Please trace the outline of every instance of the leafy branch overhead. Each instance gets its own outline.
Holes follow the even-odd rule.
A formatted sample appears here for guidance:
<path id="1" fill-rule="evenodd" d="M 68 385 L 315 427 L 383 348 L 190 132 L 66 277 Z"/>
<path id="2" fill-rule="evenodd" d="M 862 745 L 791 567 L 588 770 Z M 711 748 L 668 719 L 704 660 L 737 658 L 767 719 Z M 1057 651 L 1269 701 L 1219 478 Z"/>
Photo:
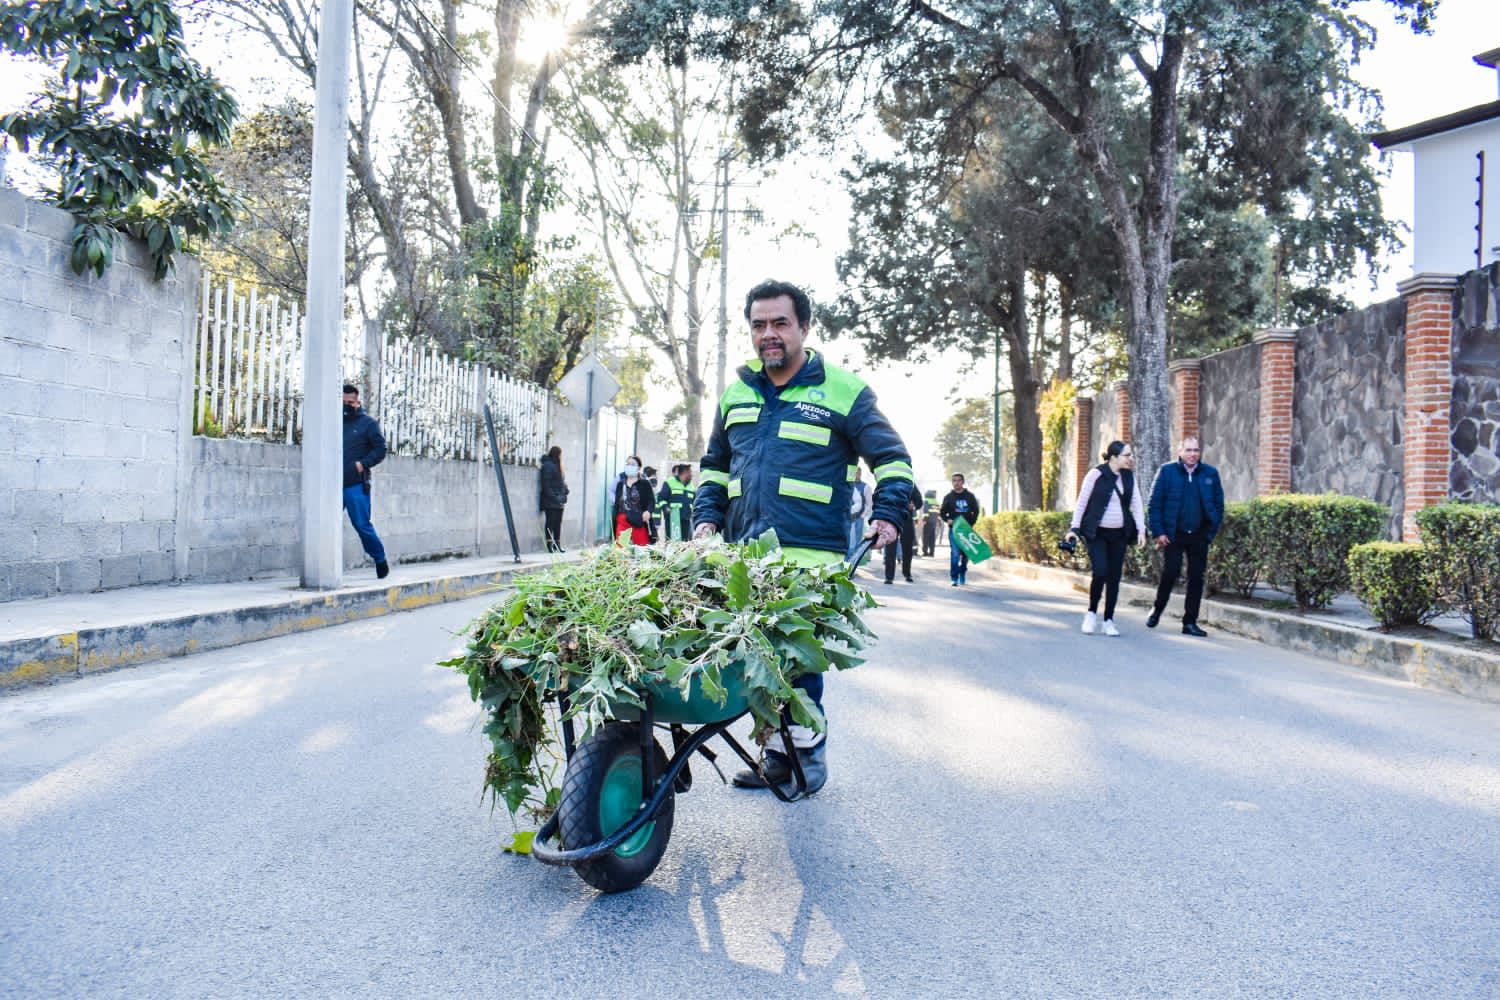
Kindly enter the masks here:
<path id="1" fill-rule="evenodd" d="M 49 193 L 54 204 L 77 216 L 71 260 L 75 272 L 102 275 L 113 261 L 117 234 L 124 231 L 144 239 L 158 280 L 172 271 L 174 254 L 189 240 L 228 230 L 233 224 L 235 202 L 201 157 L 198 145 L 227 143 L 238 109 L 233 95 L 187 54 L 180 20 L 166 0 L 42 0 L 0 7 L 0 46 L 15 54 L 47 63 L 56 72 L 43 91 L 25 108 L 0 117 L 0 128 L 25 151 L 34 151 L 57 172 L 57 187 Z"/>

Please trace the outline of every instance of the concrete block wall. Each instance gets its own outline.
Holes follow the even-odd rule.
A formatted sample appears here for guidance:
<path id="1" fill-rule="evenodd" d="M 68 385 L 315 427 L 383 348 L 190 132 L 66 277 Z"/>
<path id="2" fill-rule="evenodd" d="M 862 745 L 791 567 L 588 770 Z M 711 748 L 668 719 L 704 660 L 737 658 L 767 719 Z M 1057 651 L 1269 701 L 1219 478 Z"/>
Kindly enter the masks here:
<path id="1" fill-rule="evenodd" d="M 68 262 L 74 220 L 67 213 L 27 200 L 13 190 L 0 191 L 0 441 L 0 600 L 170 580 L 177 574 L 178 508 L 185 499 L 181 453 L 187 443 L 183 428 L 190 409 L 183 376 L 189 365 L 199 269 L 192 258 L 180 258 L 176 275 L 154 282 L 143 245 L 123 239 L 104 278 L 74 274 Z"/>
<path id="2" fill-rule="evenodd" d="M 196 581 L 213 582 L 283 575 L 300 571 L 300 501 L 301 459 L 298 447 L 248 440 L 193 437 L 191 451 L 191 502 L 189 507 L 188 576 Z"/>

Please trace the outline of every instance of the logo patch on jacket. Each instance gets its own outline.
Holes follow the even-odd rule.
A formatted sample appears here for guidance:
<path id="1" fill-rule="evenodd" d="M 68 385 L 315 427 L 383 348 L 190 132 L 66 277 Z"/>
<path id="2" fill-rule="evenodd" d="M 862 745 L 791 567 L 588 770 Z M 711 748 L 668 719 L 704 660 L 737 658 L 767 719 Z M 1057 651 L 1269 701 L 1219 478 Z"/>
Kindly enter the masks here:
<path id="1" fill-rule="evenodd" d="M 803 416 L 819 420 L 828 420 L 832 414 L 831 410 L 799 401 L 793 404 L 794 408 Z"/>

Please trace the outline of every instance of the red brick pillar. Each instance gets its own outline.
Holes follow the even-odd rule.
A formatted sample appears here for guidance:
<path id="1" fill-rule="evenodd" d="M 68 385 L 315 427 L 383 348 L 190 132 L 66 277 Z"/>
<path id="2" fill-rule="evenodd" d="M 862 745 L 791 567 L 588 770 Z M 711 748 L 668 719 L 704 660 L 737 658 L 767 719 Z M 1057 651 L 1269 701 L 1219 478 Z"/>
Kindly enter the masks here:
<path id="1" fill-rule="evenodd" d="M 1260 346 L 1259 361 L 1260 385 L 1257 466 L 1257 493 L 1263 495 L 1291 491 L 1291 459 L 1295 373 L 1296 331 L 1288 328 L 1272 328 L 1257 332 L 1252 339 Z"/>
<path id="2" fill-rule="evenodd" d="M 1422 273 L 1397 285 L 1406 305 L 1405 348 L 1405 405 L 1403 443 L 1403 538 L 1417 541 L 1416 511 L 1447 499 L 1449 495 L 1451 448 L 1453 301 L 1457 281 L 1453 275 Z"/>
<path id="3" fill-rule="evenodd" d="M 1093 442 L 1094 442 L 1092 419 L 1093 411 L 1093 397 L 1080 396 L 1075 398 L 1074 431 L 1074 453 L 1075 463 L 1073 483 L 1073 492 L 1075 496 L 1088 472 L 1095 463 Z"/>
<path id="4" fill-rule="evenodd" d="M 1175 446 L 1186 437 L 1199 437 L 1199 393 L 1201 365 L 1199 359 L 1180 359 L 1168 363 L 1172 387 L 1172 442 Z"/>
<path id="5" fill-rule="evenodd" d="M 1131 406 L 1128 385 L 1124 380 L 1115 384 L 1114 388 L 1117 404 L 1117 425 L 1115 431 L 1118 439 L 1127 443 L 1131 442 Z"/>

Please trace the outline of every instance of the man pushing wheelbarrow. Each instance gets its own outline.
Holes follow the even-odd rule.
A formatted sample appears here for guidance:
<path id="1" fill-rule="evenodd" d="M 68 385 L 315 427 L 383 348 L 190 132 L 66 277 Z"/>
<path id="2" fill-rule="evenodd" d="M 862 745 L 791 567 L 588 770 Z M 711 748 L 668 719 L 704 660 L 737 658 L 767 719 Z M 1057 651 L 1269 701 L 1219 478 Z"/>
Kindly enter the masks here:
<path id="1" fill-rule="evenodd" d="M 894 542 L 914 477 L 910 457 L 898 434 L 877 407 L 873 392 L 858 377 L 831 364 L 804 346 L 812 309 L 807 294 L 787 282 L 766 281 L 747 293 L 745 313 L 757 358 L 741 368 L 720 399 L 711 438 L 700 468 L 700 486 L 694 506 L 695 540 L 719 533 L 738 543 L 775 529 L 790 560 L 807 566 L 839 562 L 846 555 L 850 481 L 861 458 L 874 473 L 873 549 Z M 826 734 L 795 723 L 789 728 L 809 795 L 820 789 L 827 781 Z M 794 775 L 787 755 L 767 748 L 759 768 L 737 772 L 733 784 L 743 788 L 764 788 L 768 782 L 786 785 Z M 823 674 L 809 672 L 795 681 L 822 714 Z"/>
<path id="2" fill-rule="evenodd" d="M 862 382 L 802 347 L 811 308 L 804 293 L 789 285 L 768 282 L 751 291 L 746 309 L 759 359 L 744 367 L 720 403 L 695 509 L 695 541 L 658 548 L 618 547 L 517 580 L 515 593 L 475 622 L 466 654 L 448 663 L 467 674 L 472 697 L 487 709 L 490 745 L 485 785 L 515 813 L 525 810 L 547 822 L 534 834 L 518 833 L 510 846 L 548 863 L 571 865 L 585 881 L 604 891 L 628 890 L 648 877 L 661 859 L 671 832 L 675 796 L 692 788 L 691 757 L 716 758 L 708 742 L 719 736 L 747 766 L 733 779 L 739 787 L 768 788 L 783 802 L 810 796 L 827 782 L 826 725 L 821 706 L 823 672 L 856 666 L 868 631 L 859 614 L 874 602 L 851 581 L 844 558 L 850 470 L 861 457 L 876 471 L 874 530 L 853 559 L 895 538 L 894 516 L 909 494 L 910 464 L 904 449 Z M 754 717 L 756 741 L 768 747 L 756 758 L 728 732 L 745 715 Z M 566 768 L 558 785 L 547 708 L 556 705 Z M 670 737 L 671 759 L 658 742 L 658 733 Z M 732 544 L 704 541 L 722 532 Z"/>

